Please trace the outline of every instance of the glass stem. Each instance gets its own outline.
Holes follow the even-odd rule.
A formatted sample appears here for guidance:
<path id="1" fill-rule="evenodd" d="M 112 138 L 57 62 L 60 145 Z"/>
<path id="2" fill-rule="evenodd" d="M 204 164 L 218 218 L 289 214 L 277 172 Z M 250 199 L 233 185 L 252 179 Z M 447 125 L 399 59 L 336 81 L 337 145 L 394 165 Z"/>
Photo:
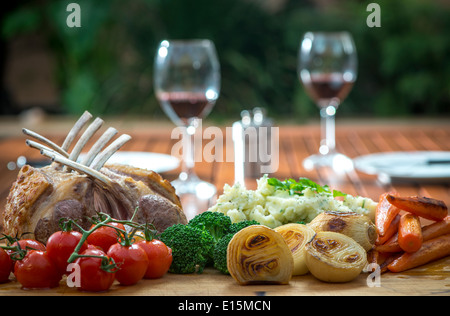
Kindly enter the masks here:
<path id="1" fill-rule="evenodd" d="M 188 180 L 190 178 L 197 177 L 194 170 L 195 164 L 195 135 L 196 131 L 197 123 L 196 119 L 192 119 L 189 124 L 185 129 L 183 149 L 183 156 L 182 171 L 180 175 L 180 179 L 184 181 Z"/>
<path id="2" fill-rule="evenodd" d="M 335 118 L 336 108 L 331 105 L 326 107 L 322 107 L 320 111 L 321 119 L 322 138 L 319 151 L 320 153 L 325 155 L 331 153 L 335 152 Z"/>

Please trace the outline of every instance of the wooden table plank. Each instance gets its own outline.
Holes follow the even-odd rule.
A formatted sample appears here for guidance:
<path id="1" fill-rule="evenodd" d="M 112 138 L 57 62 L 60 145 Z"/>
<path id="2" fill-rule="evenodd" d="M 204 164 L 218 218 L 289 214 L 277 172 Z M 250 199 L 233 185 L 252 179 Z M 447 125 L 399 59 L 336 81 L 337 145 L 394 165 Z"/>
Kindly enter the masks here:
<path id="1" fill-rule="evenodd" d="M 307 170 L 303 167 L 303 161 L 309 156 L 309 152 L 307 146 L 307 140 L 306 140 L 309 136 L 302 133 L 296 132 L 298 133 L 292 132 L 282 136 L 286 140 L 285 145 L 285 149 L 289 151 L 290 160 L 292 164 L 293 175 L 292 173 L 291 177 L 295 178 L 304 177 L 308 178 L 314 181 L 318 181 L 320 177 L 316 169 L 311 171 Z"/>
<path id="2" fill-rule="evenodd" d="M 349 296 L 399 296 L 450 295 L 450 280 L 449 276 L 450 262 L 450 257 L 432 263 L 403 273 L 386 273 L 381 275 L 377 285 L 373 276 L 363 273 L 354 280 L 347 283 L 326 283 L 318 280 L 310 274 L 302 276 L 294 276 L 288 285 L 253 285 L 243 286 L 239 285 L 228 275 L 224 275 L 213 269 L 208 268 L 201 274 L 190 274 L 184 275 L 167 273 L 162 279 L 150 280 L 142 280 L 131 286 L 120 286 L 116 280 L 109 291 L 101 293 L 80 292 L 76 288 L 68 287 L 63 279 L 57 288 L 46 290 L 21 290 L 17 281 L 0 284 L 0 296 L 6 296 L 10 295 L 25 296 L 39 295 L 66 296 L 107 296 L 111 295 L 118 296 L 182 296 L 186 297 L 191 296 L 262 296 L 334 296 L 338 295 Z"/>

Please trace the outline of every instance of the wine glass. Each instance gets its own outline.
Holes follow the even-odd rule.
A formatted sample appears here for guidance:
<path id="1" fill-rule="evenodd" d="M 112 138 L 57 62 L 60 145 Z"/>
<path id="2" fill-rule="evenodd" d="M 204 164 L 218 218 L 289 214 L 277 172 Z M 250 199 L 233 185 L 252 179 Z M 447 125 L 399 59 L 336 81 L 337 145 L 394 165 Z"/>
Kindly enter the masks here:
<path id="1" fill-rule="evenodd" d="M 346 156 L 336 151 L 335 134 L 335 113 L 341 103 L 348 95 L 357 77 L 357 53 L 352 37 L 348 32 L 308 32 L 304 36 L 300 45 L 299 54 L 298 75 L 309 96 L 314 100 L 320 110 L 322 135 L 319 149 L 319 153 L 308 157 L 303 161 L 303 165 L 306 170 L 316 169 L 322 167 L 328 167 L 337 172 L 344 172 L 353 170 L 352 160 Z"/>
<path id="2" fill-rule="evenodd" d="M 156 95 L 164 112 L 177 126 L 183 130 L 183 153 L 182 170 L 178 178 L 172 182 L 185 210 L 187 216 L 191 217 L 207 207 L 216 194 L 217 190 L 214 185 L 200 179 L 194 171 L 195 160 L 194 135 L 201 119 L 208 115 L 218 98 L 220 90 L 220 67 L 214 43 L 206 39 L 197 39 L 193 40 L 163 40 L 159 45 L 155 59 L 154 78 L 154 83 Z"/>

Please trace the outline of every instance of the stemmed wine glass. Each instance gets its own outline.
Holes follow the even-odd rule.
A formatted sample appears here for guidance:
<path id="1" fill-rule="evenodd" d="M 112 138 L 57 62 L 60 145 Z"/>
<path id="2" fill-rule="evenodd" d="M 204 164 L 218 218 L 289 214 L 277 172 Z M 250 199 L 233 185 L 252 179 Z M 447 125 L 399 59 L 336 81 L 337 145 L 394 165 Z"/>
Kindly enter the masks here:
<path id="1" fill-rule="evenodd" d="M 194 171 L 195 160 L 194 135 L 201 119 L 208 115 L 219 96 L 220 88 L 220 67 L 214 43 L 206 39 L 197 39 L 195 40 L 164 40 L 160 43 L 155 57 L 154 84 L 156 95 L 164 112 L 183 132 L 183 155 L 182 170 L 178 178 L 172 182 L 188 217 L 192 217 L 195 212 L 200 212 L 202 208 L 206 208 L 217 191 L 214 185 L 200 179 Z"/>
<path id="2" fill-rule="evenodd" d="M 298 75 L 307 92 L 320 109 L 322 136 L 320 144 L 319 153 L 308 157 L 302 162 L 306 170 L 310 170 L 322 167 L 328 167 L 338 172 L 344 172 L 353 170 L 353 164 L 351 159 L 336 151 L 335 134 L 335 113 L 341 103 L 349 93 L 357 76 L 357 56 L 356 49 L 351 35 L 347 32 L 307 32 L 300 43 L 299 54 Z"/>

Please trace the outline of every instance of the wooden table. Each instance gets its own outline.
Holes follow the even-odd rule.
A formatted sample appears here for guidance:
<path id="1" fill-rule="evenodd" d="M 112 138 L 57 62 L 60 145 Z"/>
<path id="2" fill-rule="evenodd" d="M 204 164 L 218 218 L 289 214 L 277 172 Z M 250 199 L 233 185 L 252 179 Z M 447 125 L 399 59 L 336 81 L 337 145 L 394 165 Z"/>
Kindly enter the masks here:
<path id="1" fill-rule="evenodd" d="M 259 294 L 276 295 L 401 295 L 448 295 L 450 291 L 450 256 L 432 264 L 400 274 L 388 273 L 381 275 L 381 287 L 368 287 L 367 282 L 368 274 L 363 274 L 355 281 L 344 284 L 328 284 L 320 282 L 310 275 L 294 278 L 288 286 L 238 286 L 231 277 L 218 274 L 213 270 L 208 270 L 202 275 L 177 275 L 169 274 L 159 280 L 143 280 L 137 285 L 129 287 L 114 286 L 109 293 L 116 295 L 255 295 Z M 363 195 L 378 201 L 379 194 L 394 189 L 403 195 L 423 195 L 443 200 L 450 206 L 450 183 L 380 183 L 375 176 L 362 173 L 357 171 L 339 179 L 327 172 L 303 170 L 302 159 L 317 151 L 320 135 L 318 125 L 303 125 L 301 126 L 281 126 L 279 140 L 280 162 L 278 171 L 271 175 L 280 179 L 289 178 L 307 177 L 322 184 L 328 184 L 333 188 L 355 195 Z M 362 155 L 380 152 L 427 150 L 450 151 L 450 122 L 444 120 L 435 122 L 360 122 L 338 123 L 336 137 L 338 150 L 352 158 Z M 133 138 L 122 150 L 156 152 L 170 154 L 173 146 L 179 140 L 170 138 L 172 126 L 160 126 L 153 128 L 139 128 L 130 122 L 118 128 L 121 132 L 130 134 Z M 41 158 L 38 152 L 25 146 L 25 136 L 16 135 L 0 138 L 0 210 L 2 210 L 11 184 L 16 178 L 17 170 L 10 171 L 7 167 L 7 163 L 22 155 L 32 160 Z M 198 162 L 195 169 L 200 177 L 215 184 L 220 194 L 225 183 L 232 184 L 234 180 L 234 164 L 230 162 L 215 162 Z M 0 286 L 0 295 L 34 294 L 32 292 L 23 292 L 15 281 Z M 48 291 L 39 291 L 39 295 L 76 295 L 81 293 L 62 284 L 59 288 Z M 40 132 L 57 143 L 62 143 L 67 130 L 57 132 L 49 128 L 41 128 Z M 174 179 L 178 173 L 179 169 L 163 174 L 168 179 Z M 246 183 L 249 189 L 255 188 L 257 182 L 253 179 L 247 179 Z M 230 142 L 224 141 L 225 151 L 233 150 Z M 222 128 L 225 136 L 226 126 Z"/>

